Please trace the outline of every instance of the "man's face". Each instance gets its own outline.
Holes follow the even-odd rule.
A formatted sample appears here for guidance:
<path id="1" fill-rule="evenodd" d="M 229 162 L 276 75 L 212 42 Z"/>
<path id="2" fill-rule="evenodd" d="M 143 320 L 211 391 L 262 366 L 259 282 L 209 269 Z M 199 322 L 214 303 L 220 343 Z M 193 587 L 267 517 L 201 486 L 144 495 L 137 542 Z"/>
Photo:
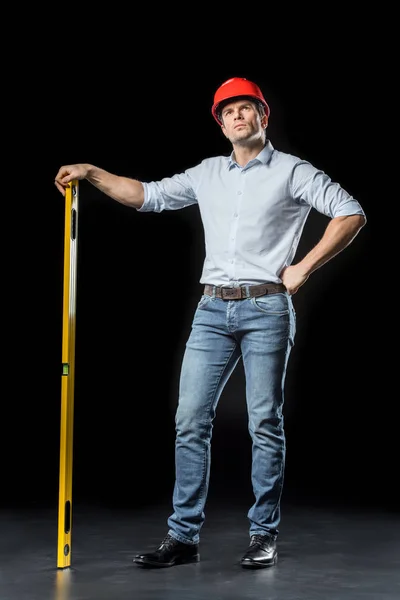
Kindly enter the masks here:
<path id="1" fill-rule="evenodd" d="M 250 142 L 260 139 L 263 135 L 263 132 L 267 125 L 267 118 L 265 114 L 262 118 L 255 103 L 247 99 L 241 99 L 230 103 L 224 106 L 222 110 L 221 117 L 223 123 L 222 130 L 225 136 L 230 140 L 232 144 L 241 145 L 246 145 Z"/>

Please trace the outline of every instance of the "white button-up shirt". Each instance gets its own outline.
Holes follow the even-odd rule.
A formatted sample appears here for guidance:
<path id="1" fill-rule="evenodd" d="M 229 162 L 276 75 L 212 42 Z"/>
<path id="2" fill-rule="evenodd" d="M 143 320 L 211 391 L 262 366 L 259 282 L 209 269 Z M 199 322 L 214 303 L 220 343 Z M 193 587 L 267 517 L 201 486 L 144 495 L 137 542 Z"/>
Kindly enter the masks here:
<path id="1" fill-rule="evenodd" d="M 229 157 L 221 156 L 204 159 L 201 163 L 178 174 L 158 181 L 144 182 L 144 203 L 139 211 L 150 211 L 177 210 L 198 203 L 204 229 L 205 241 L 205 257 L 200 283 L 221 286 L 252 285 L 267 282 L 281 282 L 279 275 L 284 267 L 291 265 L 308 215 L 312 208 L 331 218 L 355 214 L 365 214 L 360 204 L 336 182 L 332 181 L 326 174 L 308 162 L 290 154 L 275 150 L 268 140 L 263 150 L 243 168 L 233 160 L 233 152 Z"/>

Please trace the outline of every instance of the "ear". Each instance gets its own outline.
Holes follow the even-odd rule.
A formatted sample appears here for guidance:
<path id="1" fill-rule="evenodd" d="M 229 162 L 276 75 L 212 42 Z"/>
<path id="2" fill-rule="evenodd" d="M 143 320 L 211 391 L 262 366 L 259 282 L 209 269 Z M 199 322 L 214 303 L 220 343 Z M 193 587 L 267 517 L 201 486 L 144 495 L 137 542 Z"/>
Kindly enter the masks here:
<path id="1" fill-rule="evenodd" d="M 225 136 L 226 137 L 228 138 L 228 136 L 226 132 L 226 130 L 223 124 L 221 124 L 221 129 L 223 133 Z"/>
<path id="2" fill-rule="evenodd" d="M 266 114 L 265 113 L 261 120 L 262 125 L 265 130 L 268 126 L 268 118 Z"/>

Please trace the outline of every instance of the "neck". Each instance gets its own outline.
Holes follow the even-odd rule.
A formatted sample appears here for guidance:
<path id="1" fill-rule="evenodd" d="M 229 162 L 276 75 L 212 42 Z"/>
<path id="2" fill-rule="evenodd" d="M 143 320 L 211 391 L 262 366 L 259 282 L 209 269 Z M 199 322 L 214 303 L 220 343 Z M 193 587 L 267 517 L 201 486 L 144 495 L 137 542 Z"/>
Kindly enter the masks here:
<path id="1" fill-rule="evenodd" d="M 254 144 L 245 146 L 241 145 L 233 144 L 234 158 L 237 163 L 242 167 L 246 166 L 248 162 L 255 158 L 261 151 L 263 149 L 265 144 L 259 140 Z"/>

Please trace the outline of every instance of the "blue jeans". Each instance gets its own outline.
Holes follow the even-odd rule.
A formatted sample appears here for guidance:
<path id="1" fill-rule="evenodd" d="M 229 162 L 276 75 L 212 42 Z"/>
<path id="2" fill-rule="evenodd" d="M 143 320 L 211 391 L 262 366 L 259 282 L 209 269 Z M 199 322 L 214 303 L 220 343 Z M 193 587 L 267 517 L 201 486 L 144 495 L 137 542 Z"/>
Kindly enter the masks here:
<path id="1" fill-rule="evenodd" d="M 238 362 L 242 357 L 246 382 L 246 397 L 248 416 L 248 428 L 252 443 L 252 485 L 255 501 L 248 513 L 250 535 L 269 533 L 277 537 L 280 518 L 280 503 L 283 484 L 286 450 L 283 418 L 284 384 L 288 359 L 295 338 L 296 317 L 291 297 L 288 293 L 278 293 L 259 297 L 236 300 L 224 300 L 205 295 L 201 297 L 194 315 L 191 332 L 186 345 L 181 371 L 179 390 L 179 400 L 175 418 L 176 428 L 175 459 L 176 476 L 173 494 L 173 512 L 168 519 L 169 534 L 183 543 L 198 543 L 205 516 L 204 510 L 209 486 L 212 427 L 219 399 L 224 387 Z"/>

